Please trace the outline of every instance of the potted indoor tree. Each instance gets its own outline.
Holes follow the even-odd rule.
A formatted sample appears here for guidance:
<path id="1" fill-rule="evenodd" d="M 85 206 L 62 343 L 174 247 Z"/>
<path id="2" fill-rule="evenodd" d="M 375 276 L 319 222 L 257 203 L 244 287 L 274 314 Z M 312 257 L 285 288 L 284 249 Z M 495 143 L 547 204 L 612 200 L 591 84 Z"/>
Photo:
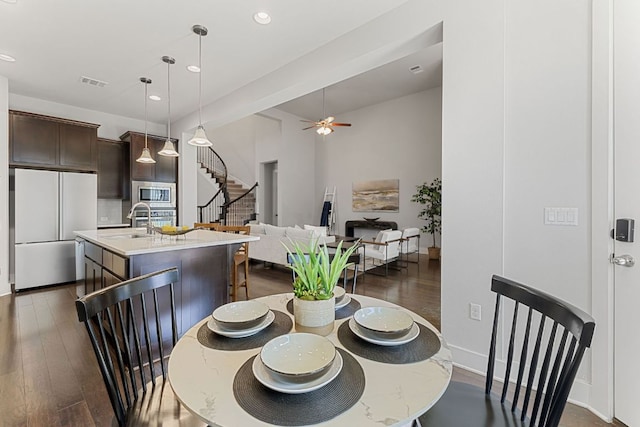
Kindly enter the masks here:
<path id="1" fill-rule="evenodd" d="M 413 195 L 411 200 L 425 206 L 418 215 L 418 218 L 426 220 L 427 224 L 422 227 L 422 231 L 431 234 L 433 239 L 433 245 L 428 248 L 429 256 L 430 259 L 440 259 L 440 248 L 437 246 L 435 234 L 441 232 L 441 220 L 442 182 L 440 178 L 436 178 L 429 184 L 425 183 L 416 186 L 418 192 Z"/>
<path id="2" fill-rule="evenodd" d="M 350 255 L 356 250 L 358 245 L 354 245 L 343 251 L 341 241 L 337 246 L 335 254 L 329 255 L 326 245 L 319 246 L 313 239 L 309 245 L 298 243 L 291 243 L 293 251 L 288 248 L 290 263 L 289 267 L 294 271 L 296 277 L 293 283 L 294 298 L 293 307 L 296 332 L 310 332 L 325 336 L 332 332 L 335 319 L 335 306 L 334 289 L 344 270 L 351 265 L 348 261 Z"/>

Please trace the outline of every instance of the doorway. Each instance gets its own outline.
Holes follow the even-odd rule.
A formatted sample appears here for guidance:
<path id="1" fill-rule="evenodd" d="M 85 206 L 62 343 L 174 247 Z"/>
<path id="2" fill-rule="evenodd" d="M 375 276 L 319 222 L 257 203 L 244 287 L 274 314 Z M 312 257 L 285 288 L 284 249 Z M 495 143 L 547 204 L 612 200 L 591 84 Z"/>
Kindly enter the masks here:
<path id="1" fill-rule="evenodd" d="M 614 161 L 614 218 L 640 220 L 640 198 L 637 193 L 640 182 L 640 144 L 640 123 L 637 118 L 640 107 L 640 60 L 637 49 L 640 42 L 640 29 L 636 26 L 640 15 L 640 3 L 636 0 L 621 0 L 614 2 L 613 29 L 613 121 L 614 143 L 613 151 Z M 639 239 L 630 232 L 625 233 L 624 221 L 617 221 L 614 244 L 614 319 L 614 414 L 617 419 L 630 426 L 640 425 L 640 408 L 636 402 L 640 392 L 640 366 L 637 361 L 637 356 L 640 351 L 640 336 L 637 331 L 637 326 L 640 322 L 640 312 L 637 308 L 637 303 L 640 299 L 640 267 L 629 260 L 640 261 L 640 250 Z"/>
<path id="2" fill-rule="evenodd" d="M 266 162 L 261 164 L 261 171 L 263 186 L 263 213 L 262 222 L 267 224 L 278 225 L 278 164 L 277 160 L 272 162 Z"/>

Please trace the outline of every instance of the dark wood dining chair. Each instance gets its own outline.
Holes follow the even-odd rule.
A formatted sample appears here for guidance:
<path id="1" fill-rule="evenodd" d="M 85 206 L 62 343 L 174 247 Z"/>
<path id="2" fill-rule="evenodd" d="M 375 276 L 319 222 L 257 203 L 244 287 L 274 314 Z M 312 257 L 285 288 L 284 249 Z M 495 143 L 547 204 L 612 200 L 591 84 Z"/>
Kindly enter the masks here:
<path id="1" fill-rule="evenodd" d="M 175 397 L 167 380 L 167 358 L 178 340 L 175 305 L 174 283 L 178 281 L 178 270 L 173 268 L 138 277 L 106 287 L 76 300 L 76 308 L 79 320 L 85 324 L 109 397 L 117 422 L 119 426 L 161 425 L 166 426 L 204 426 L 202 422 L 182 407 Z"/>
<path id="2" fill-rule="evenodd" d="M 581 310 L 553 296 L 503 277 L 493 276 L 491 288 L 497 295 L 489 354 L 485 388 L 458 382 L 451 382 L 441 399 L 419 419 L 418 425 L 423 427 L 432 426 L 533 426 L 556 427 L 560 420 L 571 388 L 586 348 L 590 347 L 595 327 L 593 318 Z M 499 326 L 508 327 L 506 313 L 512 313 L 508 346 L 503 375 L 495 375 L 497 344 L 500 335 Z M 500 396 L 491 393 L 493 382 L 496 377 L 506 378 Z M 501 313 L 505 315 L 505 322 L 500 322 Z M 513 385 L 507 379 L 517 377 Z"/>

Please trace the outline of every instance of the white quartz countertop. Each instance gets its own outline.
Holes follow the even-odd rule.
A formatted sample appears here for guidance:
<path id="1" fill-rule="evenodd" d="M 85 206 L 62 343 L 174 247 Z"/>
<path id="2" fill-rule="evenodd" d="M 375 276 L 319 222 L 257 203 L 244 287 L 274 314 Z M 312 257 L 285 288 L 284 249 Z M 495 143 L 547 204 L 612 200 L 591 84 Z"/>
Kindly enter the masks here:
<path id="1" fill-rule="evenodd" d="M 260 240 L 258 236 L 242 235 L 204 230 L 194 230 L 186 234 L 178 236 L 172 236 L 157 234 L 147 236 L 145 228 L 111 228 L 107 229 L 97 230 L 74 231 L 77 236 L 120 255 L 127 256 L 197 248 L 233 244 Z"/>

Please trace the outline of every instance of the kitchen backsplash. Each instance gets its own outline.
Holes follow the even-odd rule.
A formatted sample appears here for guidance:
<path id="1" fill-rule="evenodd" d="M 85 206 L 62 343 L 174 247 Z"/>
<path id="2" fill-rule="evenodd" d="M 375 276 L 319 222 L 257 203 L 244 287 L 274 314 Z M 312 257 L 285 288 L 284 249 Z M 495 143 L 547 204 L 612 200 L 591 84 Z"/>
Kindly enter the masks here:
<path id="1" fill-rule="evenodd" d="M 118 199 L 97 199 L 97 214 L 98 212 L 97 225 L 99 226 L 104 225 L 121 224 L 123 223 L 122 214 L 122 201 Z"/>

